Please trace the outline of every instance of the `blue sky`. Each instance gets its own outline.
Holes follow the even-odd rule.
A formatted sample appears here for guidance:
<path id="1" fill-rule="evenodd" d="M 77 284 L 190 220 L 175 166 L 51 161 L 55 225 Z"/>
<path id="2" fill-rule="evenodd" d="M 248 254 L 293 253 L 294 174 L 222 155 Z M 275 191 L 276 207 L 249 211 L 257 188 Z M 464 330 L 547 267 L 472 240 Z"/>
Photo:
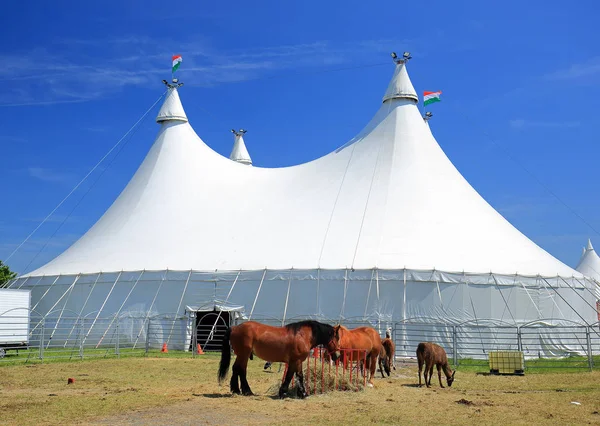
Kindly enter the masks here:
<path id="1" fill-rule="evenodd" d="M 14 2 L 3 5 L 2 46 L 0 53 L 0 141 L 3 163 L 0 174 L 5 202 L 0 213 L 0 258 L 4 260 L 163 93 L 162 79 L 170 76 L 170 55 L 180 53 L 185 59 L 178 76 L 186 83 L 179 93 L 191 123 L 204 142 L 226 156 L 232 147 L 231 127 L 248 129 L 245 142 L 256 165 L 273 167 L 297 164 L 324 155 L 353 137 L 377 110 L 393 69 L 389 52 L 409 50 L 414 56 L 408 68 L 416 90 L 443 90 L 443 102 L 433 105 L 432 131 L 445 152 L 478 192 L 525 234 L 562 261 L 574 266 L 588 237 L 600 243 L 600 202 L 597 189 L 599 152 L 596 116 L 600 110 L 600 36 L 596 28 L 600 5 L 593 1 L 565 2 L 474 2 L 322 1 L 284 2 L 278 1 L 176 2 L 172 8 L 159 1 L 101 2 L 35 1 L 26 8 Z M 94 224 L 128 182 L 152 144 L 158 128 L 154 120 L 156 108 L 131 136 L 114 152 L 8 262 L 16 271 L 27 272 L 56 256 Z M 546 191 L 545 186 L 578 214 L 576 215 Z"/>

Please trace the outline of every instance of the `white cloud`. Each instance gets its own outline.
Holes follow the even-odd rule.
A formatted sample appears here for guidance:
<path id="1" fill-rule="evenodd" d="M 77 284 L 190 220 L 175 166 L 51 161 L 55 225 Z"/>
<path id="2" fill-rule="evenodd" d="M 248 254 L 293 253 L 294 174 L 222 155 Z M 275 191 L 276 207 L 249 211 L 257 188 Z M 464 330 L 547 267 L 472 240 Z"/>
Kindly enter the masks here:
<path id="1" fill-rule="evenodd" d="M 596 57 L 586 62 L 572 64 L 568 67 L 551 73 L 545 76 L 545 80 L 578 80 L 590 77 L 597 76 L 600 72 L 600 57 Z"/>
<path id="2" fill-rule="evenodd" d="M 4 91 L 0 95 L 0 106 L 41 105 L 82 102 L 98 99 L 120 90 L 126 86 L 138 86 L 153 87 L 170 73 L 171 46 L 177 46 L 177 53 L 182 54 L 184 61 L 179 73 L 188 85 L 212 86 L 261 78 L 286 70 L 322 70 L 328 66 L 344 64 L 367 64 L 392 46 L 414 45 L 415 41 L 401 40 L 370 40 L 336 45 L 326 41 L 294 45 L 271 46 L 240 51 L 225 51 L 215 48 L 204 39 L 191 40 L 184 43 L 136 36 L 104 40 L 58 40 L 57 50 L 36 49 L 9 55 L 0 55 L 0 82 L 6 82 Z"/>
<path id="3" fill-rule="evenodd" d="M 68 173 L 58 170 L 51 169 L 39 167 L 28 167 L 27 170 L 28 174 L 32 177 L 46 182 L 53 182 L 62 183 L 70 181 L 72 179 L 72 175 Z"/>

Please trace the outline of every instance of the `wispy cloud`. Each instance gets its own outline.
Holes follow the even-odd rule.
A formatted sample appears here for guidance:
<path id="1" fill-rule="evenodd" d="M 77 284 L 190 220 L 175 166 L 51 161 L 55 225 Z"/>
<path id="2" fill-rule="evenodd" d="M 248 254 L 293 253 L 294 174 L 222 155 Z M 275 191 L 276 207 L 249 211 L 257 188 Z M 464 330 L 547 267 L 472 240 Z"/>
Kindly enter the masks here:
<path id="1" fill-rule="evenodd" d="M 0 106 L 43 105 L 84 102 L 101 98 L 116 92 L 127 86 L 152 86 L 170 73 L 171 46 L 177 46 L 184 59 L 184 65 L 180 70 L 181 77 L 186 79 L 188 85 L 212 86 L 227 83 L 233 83 L 271 76 L 283 70 L 301 70 L 320 69 L 347 64 L 369 63 L 382 52 L 389 50 L 391 46 L 416 45 L 416 41 L 404 40 L 367 40 L 342 44 L 323 41 L 294 45 L 270 46 L 240 51 L 225 51 L 213 47 L 211 43 L 201 38 L 181 43 L 170 40 L 135 36 L 126 36 L 121 38 L 78 40 L 60 40 L 55 43 L 56 50 L 37 49 L 13 54 L 0 55 L 0 82 L 16 82 L 20 84 L 8 84 L 0 95 Z"/>
<path id="2" fill-rule="evenodd" d="M 578 127 L 582 124 L 577 121 L 535 121 L 523 119 L 514 119 L 509 121 L 509 125 L 511 128 L 519 130 L 527 128 L 573 128 Z"/>
<path id="3" fill-rule="evenodd" d="M 49 182 L 64 183 L 69 181 L 72 179 L 72 175 L 68 173 L 63 171 L 46 168 L 38 167 L 28 167 L 27 172 L 32 178 L 38 179 L 45 182 Z"/>
<path id="4" fill-rule="evenodd" d="M 544 76 L 544 80 L 577 80 L 586 79 L 590 77 L 597 77 L 600 73 L 600 57 L 595 57 L 586 62 L 571 64 L 569 67 L 555 71 Z"/>

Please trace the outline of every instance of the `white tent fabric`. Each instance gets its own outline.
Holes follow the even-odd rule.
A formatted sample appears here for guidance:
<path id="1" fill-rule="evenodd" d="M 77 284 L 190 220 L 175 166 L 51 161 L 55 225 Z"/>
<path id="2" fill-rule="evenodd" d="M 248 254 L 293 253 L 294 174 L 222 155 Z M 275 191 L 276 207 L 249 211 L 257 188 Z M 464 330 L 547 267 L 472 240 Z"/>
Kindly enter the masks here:
<path id="1" fill-rule="evenodd" d="M 155 142 L 137 172 L 115 202 L 86 234 L 53 261 L 11 283 L 12 288 L 31 288 L 35 312 L 91 318 L 114 317 L 140 318 L 141 323 L 156 315 L 182 316 L 187 306 L 243 306 L 245 317 L 282 321 L 309 317 L 336 320 L 353 318 L 371 322 L 416 320 L 433 323 L 486 322 L 492 324 L 522 324 L 543 319 L 584 324 L 596 321 L 597 284 L 550 255 L 511 225 L 472 188 L 443 152 L 417 108 L 418 98 L 403 62 L 399 62 L 376 115 L 356 137 L 324 157 L 292 167 L 274 168 L 249 167 L 216 153 L 199 138 L 189 123 L 176 88 L 170 89 L 156 120 L 161 125 Z M 563 341 L 556 341 L 553 349 L 568 345 Z M 134 328 L 129 339 L 140 339 Z"/>
<path id="2" fill-rule="evenodd" d="M 330 154 L 311 162 L 292 167 L 278 168 L 243 167 L 213 151 L 196 134 L 186 119 L 176 88 L 171 88 L 157 119 L 162 124 L 158 136 L 146 158 L 128 185 L 110 208 L 88 232 L 61 255 L 29 275 L 71 274 L 127 270 L 212 270 L 314 268 L 404 268 L 553 276 L 582 276 L 577 272 L 560 262 L 523 235 L 490 206 L 468 183 L 444 154 L 421 117 L 416 104 L 416 95 L 403 63 L 399 63 L 380 109 L 373 119 L 357 137 Z"/>
<path id="3" fill-rule="evenodd" d="M 250 156 L 245 145 L 243 136 L 245 132 L 234 132 L 234 145 L 231 153 L 229 158 L 234 161 L 244 164 L 248 165 L 252 165 L 252 161 Z"/>
<path id="4" fill-rule="evenodd" d="M 587 245 L 583 250 L 583 254 L 576 268 L 577 271 L 586 276 L 600 282 L 600 258 L 594 249 L 590 239 Z"/>

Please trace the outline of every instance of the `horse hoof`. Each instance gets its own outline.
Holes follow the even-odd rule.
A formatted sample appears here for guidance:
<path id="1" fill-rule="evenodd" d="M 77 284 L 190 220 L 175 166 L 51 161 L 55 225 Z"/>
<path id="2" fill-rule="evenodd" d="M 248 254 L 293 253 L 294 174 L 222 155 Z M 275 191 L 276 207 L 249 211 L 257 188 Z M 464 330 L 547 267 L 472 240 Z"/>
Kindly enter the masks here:
<path id="1" fill-rule="evenodd" d="M 372 383 L 368 383 L 367 386 L 371 388 L 375 387 L 374 386 Z"/>
<path id="2" fill-rule="evenodd" d="M 246 396 L 254 396 L 253 392 L 249 391 L 248 392 L 244 392 L 243 395 Z"/>

